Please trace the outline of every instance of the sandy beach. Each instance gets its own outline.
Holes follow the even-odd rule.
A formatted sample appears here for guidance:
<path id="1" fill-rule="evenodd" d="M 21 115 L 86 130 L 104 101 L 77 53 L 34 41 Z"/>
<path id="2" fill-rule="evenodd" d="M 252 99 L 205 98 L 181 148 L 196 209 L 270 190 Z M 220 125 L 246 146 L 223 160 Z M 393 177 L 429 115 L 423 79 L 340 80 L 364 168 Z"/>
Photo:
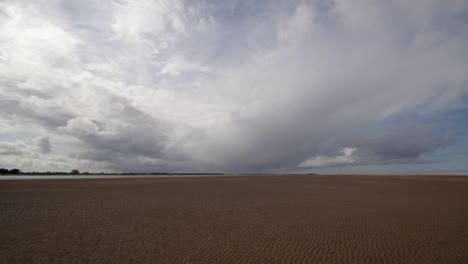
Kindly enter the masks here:
<path id="1" fill-rule="evenodd" d="M 281 176 L 133 179 L 40 180 L 0 181 L 0 263 L 10 264 L 17 263 L 468 263 L 468 176 L 378 176 L 314 175 L 308 176 L 287 175 Z"/>

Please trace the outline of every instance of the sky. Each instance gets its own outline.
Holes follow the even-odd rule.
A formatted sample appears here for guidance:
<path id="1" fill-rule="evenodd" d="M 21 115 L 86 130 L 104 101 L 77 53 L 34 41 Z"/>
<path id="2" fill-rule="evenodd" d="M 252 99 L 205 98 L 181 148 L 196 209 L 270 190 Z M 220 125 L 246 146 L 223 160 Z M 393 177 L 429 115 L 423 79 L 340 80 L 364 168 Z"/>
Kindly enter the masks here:
<path id="1" fill-rule="evenodd" d="M 312 0 L 308 1 L 258 0 L 105 0 L 85 1 L 63 0 L 0 0 L 0 167 L 36 171 L 140 172 L 299 173 L 468 173 L 468 0 Z"/>

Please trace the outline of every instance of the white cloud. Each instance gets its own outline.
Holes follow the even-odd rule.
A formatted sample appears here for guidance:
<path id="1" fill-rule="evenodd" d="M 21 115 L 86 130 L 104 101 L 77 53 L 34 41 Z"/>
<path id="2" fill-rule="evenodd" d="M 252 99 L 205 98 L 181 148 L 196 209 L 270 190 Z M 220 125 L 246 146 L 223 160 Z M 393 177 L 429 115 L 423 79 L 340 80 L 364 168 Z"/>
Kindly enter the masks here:
<path id="1" fill-rule="evenodd" d="M 160 0 L 156 1 L 146 0 L 138 0 L 136 1 L 126 1 L 114 3 L 114 20 L 112 27 L 117 34 L 118 35 L 123 38 L 139 38 L 143 34 L 163 34 L 168 31 L 172 31 L 176 33 L 185 33 L 185 26 L 183 20 L 183 6 L 181 1 L 175 0 Z"/>
<path id="2" fill-rule="evenodd" d="M 210 71 L 210 68 L 205 66 L 199 65 L 195 63 L 186 61 L 185 57 L 180 56 L 176 56 L 169 59 L 164 67 L 160 72 L 162 74 L 166 74 L 174 76 L 177 76 L 185 72 L 206 72 Z"/>
<path id="3" fill-rule="evenodd" d="M 0 27 L 1 32 L 0 41 L 2 45 L 1 61 L 4 61 L 0 66 L 9 66 L 8 68 L 2 67 L 3 76 L 13 77 L 19 74 L 35 71 L 41 74 L 45 67 L 69 67 L 71 68 L 79 62 L 79 58 L 75 54 L 77 46 L 81 43 L 79 39 L 62 27 L 67 25 L 57 25 L 48 19 L 32 6 L 22 6 L 18 4 L 9 4 L 7 3 L 2 4 L 1 8 L 5 21 Z"/>
<path id="4" fill-rule="evenodd" d="M 322 156 L 318 155 L 304 161 L 299 164 L 299 167 L 317 167 L 330 166 L 345 165 L 354 163 L 357 161 L 355 157 L 352 156 L 353 152 L 357 149 L 353 148 L 345 148 L 340 151 L 341 155 L 331 156 Z"/>
<path id="5" fill-rule="evenodd" d="M 74 133 L 81 134 L 90 135 L 94 134 L 98 132 L 98 126 L 91 119 L 84 117 L 78 117 L 67 121 L 67 126 L 63 129 L 70 133 Z"/>

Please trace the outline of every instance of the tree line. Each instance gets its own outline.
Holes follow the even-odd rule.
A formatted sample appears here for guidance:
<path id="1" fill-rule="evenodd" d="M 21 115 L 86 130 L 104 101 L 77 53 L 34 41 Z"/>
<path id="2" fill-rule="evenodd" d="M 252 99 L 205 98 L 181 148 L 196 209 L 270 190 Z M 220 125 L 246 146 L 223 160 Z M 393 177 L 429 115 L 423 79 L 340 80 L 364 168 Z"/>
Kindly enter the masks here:
<path id="1" fill-rule="evenodd" d="M 20 170 L 15 168 L 10 170 L 4 168 L 0 168 L 0 174 L 18 174 L 22 172 Z"/>
<path id="2" fill-rule="evenodd" d="M 52 171 L 42 172 L 23 172 L 19 169 L 13 168 L 15 169 L 9 169 L 11 170 L 4 168 L 0 168 L 0 174 L 18 174 L 37 175 L 50 175 L 69 174 L 80 174 L 79 170 L 76 170 L 76 169 L 69 172 L 62 172 L 58 171 L 50 172 Z M 82 174 L 90 174 L 86 172 Z"/>

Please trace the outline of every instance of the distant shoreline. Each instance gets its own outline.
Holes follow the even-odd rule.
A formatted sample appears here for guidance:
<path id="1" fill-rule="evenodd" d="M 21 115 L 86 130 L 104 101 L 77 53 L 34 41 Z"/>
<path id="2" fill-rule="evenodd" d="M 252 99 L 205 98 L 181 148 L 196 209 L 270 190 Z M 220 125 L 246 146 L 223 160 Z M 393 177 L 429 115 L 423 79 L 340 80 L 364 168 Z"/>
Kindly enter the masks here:
<path id="1" fill-rule="evenodd" d="M 86 176 L 107 175 L 111 176 L 120 175 L 226 175 L 223 173 L 79 173 L 75 174 L 71 173 L 60 172 L 54 173 L 56 172 L 50 173 L 42 172 L 40 173 L 8 173 L 0 174 L 0 177 L 8 175 L 9 176 L 15 175 L 22 176 L 51 176 L 55 175 L 60 176 L 67 175 L 71 176 L 75 175 Z"/>
<path id="2" fill-rule="evenodd" d="M 20 174 L 4 174 L 0 175 L 0 181 L 19 180 L 63 180 L 108 179 L 138 179 L 163 178 L 167 179 L 174 178 L 210 178 L 249 177 L 290 177 L 311 176 L 332 178 L 341 176 L 348 177 L 403 177 L 407 178 L 434 177 L 468 177 L 468 174 L 459 173 L 443 174 L 437 173 L 439 174 L 217 174 L 211 173 L 201 174 L 197 173 L 175 174 L 166 173 L 156 174 L 140 174 L 136 173 L 128 174 L 27 174 L 24 173 Z"/>
<path id="3" fill-rule="evenodd" d="M 8 174 L 0 174 L 0 177 L 9 176 L 182 176 L 186 175 L 201 176 L 207 175 L 218 176 L 216 175 L 223 176 L 289 176 L 287 175 L 293 176 L 295 175 L 300 176 L 302 175 L 307 176 L 316 175 L 327 176 L 343 176 L 347 175 L 362 176 L 430 176 L 459 175 L 464 176 L 468 176 L 468 172 L 466 173 L 352 173 L 330 174 L 308 173 L 280 173 L 276 174 L 270 173 L 82 173 L 76 174 L 68 173 L 59 172 L 55 173 L 30 173 Z"/>

